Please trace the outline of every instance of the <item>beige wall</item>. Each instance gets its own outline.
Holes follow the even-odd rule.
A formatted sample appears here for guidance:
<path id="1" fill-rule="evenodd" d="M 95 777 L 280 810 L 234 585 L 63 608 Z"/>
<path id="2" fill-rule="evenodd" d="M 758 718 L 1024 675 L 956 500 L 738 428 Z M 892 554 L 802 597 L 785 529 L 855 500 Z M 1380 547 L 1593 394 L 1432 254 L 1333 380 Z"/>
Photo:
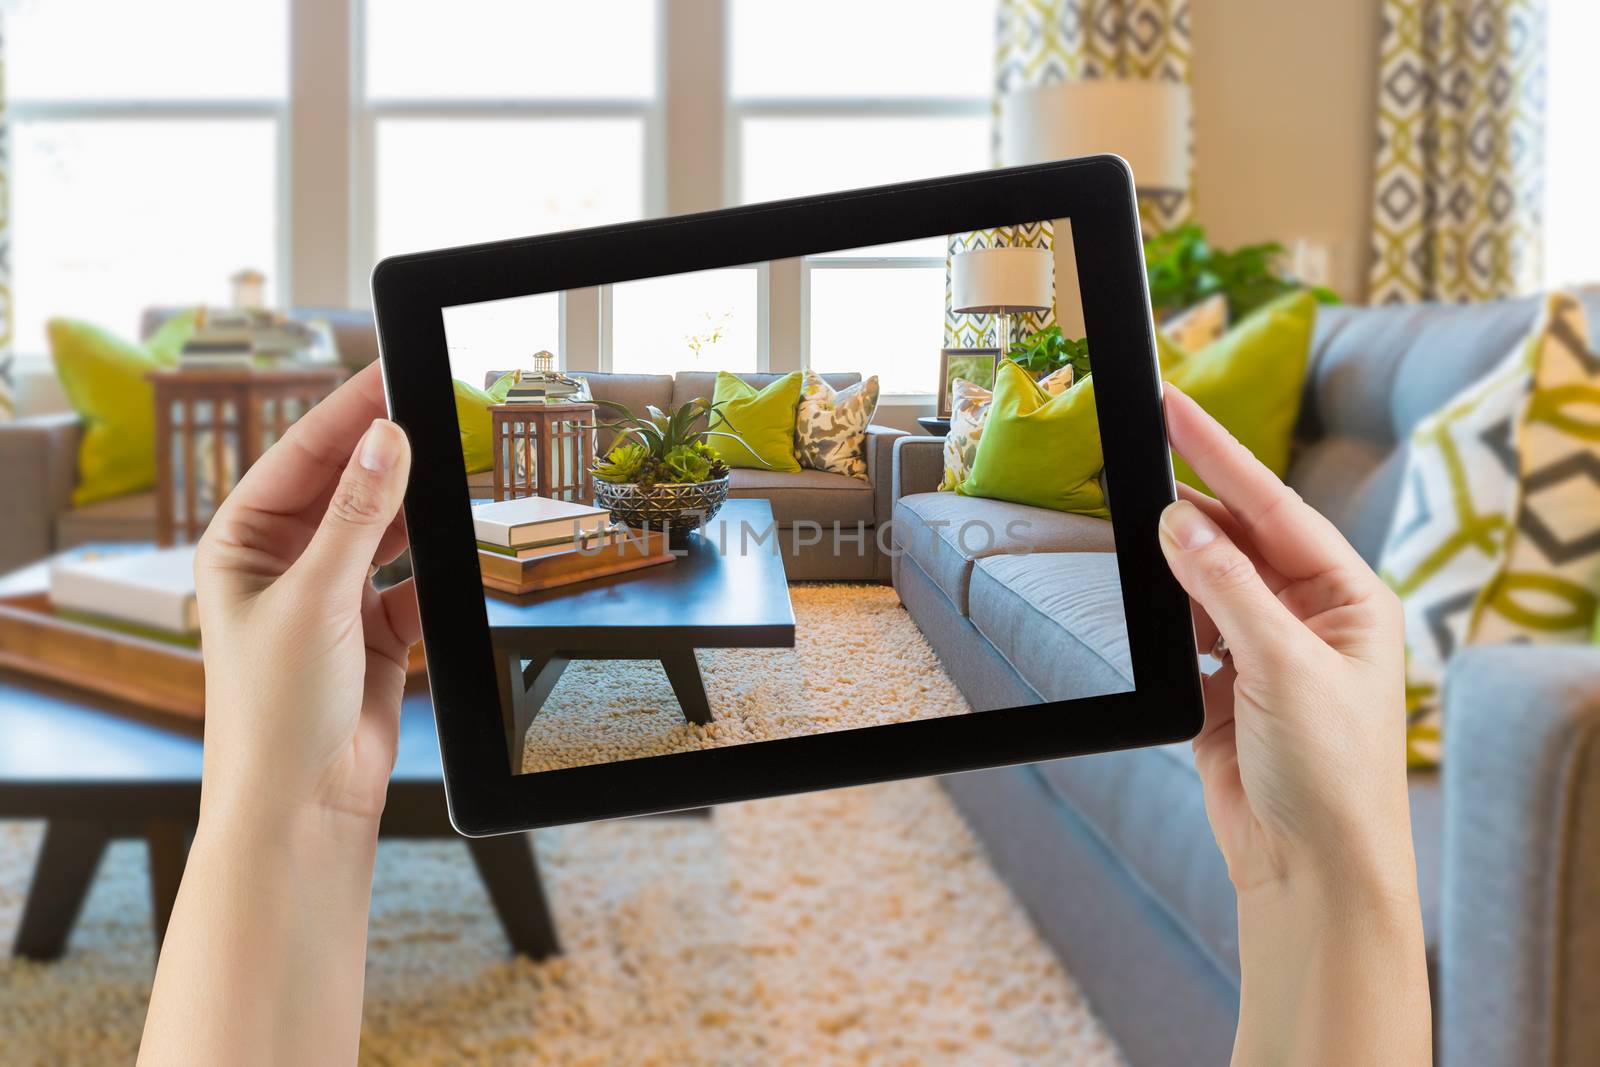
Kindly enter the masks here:
<path id="1" fill-rule="evenodd" d="M 1216 242 L 1225 247 L 1253 241 L 1306 239 L 1328 247 L 1330 284 L 1348 300 L 1359 300 L 1365 292 L 1375 129 L 1377 51 L 1380 31 L 1379 0 L 1198 0 L 1190 6 L 1198 218 Z"/>

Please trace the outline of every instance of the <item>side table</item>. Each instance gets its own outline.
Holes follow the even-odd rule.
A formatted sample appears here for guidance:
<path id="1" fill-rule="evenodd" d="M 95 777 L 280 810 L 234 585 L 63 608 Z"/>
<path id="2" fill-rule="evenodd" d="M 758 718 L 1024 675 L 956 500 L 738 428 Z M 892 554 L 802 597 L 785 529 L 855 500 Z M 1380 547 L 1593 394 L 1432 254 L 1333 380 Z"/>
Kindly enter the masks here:
<path id="1" fill-rule="evenodd" d="M 212 513 L 242 474 L 302 415 L 336 388 L 345 374 L 340 366 L 248 369 L 218 368 L 183 368 L 158 370 L 149 375 L 155 391 L 157 484 L 157 542 L 164 547 L 197 541 Z"/>
<path id="2" fill-rule="evenodd" d="M 918 423 L 925 433 L 931 436 L 945 436 L 949 433 L 952 421 L 948 418 L 943 418 L 932 416 L 917 417 Z"/>
<path id="3" fill-rule="evenodd" d="M 564 403 L 510 403 L 491 405 L 491 445 L 493 452 L 493 499 L 497 501 L 533 496 L 590 503 L 589 468 L 593 460 L 596 404 L 581 402 Z"/>

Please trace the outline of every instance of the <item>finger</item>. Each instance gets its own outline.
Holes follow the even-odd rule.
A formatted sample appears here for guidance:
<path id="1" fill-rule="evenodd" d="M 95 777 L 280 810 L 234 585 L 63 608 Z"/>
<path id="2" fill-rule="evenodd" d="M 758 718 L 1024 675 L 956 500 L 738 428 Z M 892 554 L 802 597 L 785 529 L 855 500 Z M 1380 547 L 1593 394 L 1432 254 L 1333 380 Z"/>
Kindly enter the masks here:
<path id="1" fill-rule="evenodd" d="M 1222 528 L 1229 537 L 1252 561 L 1268 587 L 1276 593 L 1289 584 L 1289 580 L 1282 575 L 1263 558 L 1249 535 L 1221 502 L 1192 487 L 1178 483 L 1178 496 L 1193 503 Z"/>
<path id="2" fill-rule="evenodd" d="M 1195 646 L 1198 653 L 1208 653 L 1215 647 L 1220 631 L 1203 606 L 1191 597 L 1191 612 L 1195 634 Z"/>
<path id="3" fill-rule="evenodd" d="M 386 566 L 394 561 L 408 546 L 408 534 L 403 511 L 395 517 L 381 539 L 372 562 L 379 566 Z"/>
<path id="4" fill-rule="evenodd" d="M 386 624 L 399 643 L 407 649 L 422 639 L 421 628 L 414 581 L 409 578 L 385 590 L 379 596 L 384 611 Z"/>
<path id="5" fill-rule="evenodd" d="M 1165 508 L 1160 521 L 1160 541 L 1175 576 L 1194 600 L 1198 601 L 1226 639 L 1234 658 L 1244 664 L 1276 665 L 1292 653 L 1296 635 L 1306 632 L 1302 625 L 1266 586 L 1250 561 L 1218 525 L 1189 501 L 1178 501 Z"/>
<path id="6" fill-rule="evenodd" d="M 1366 568 L 1364 563 L 1331 523 L 1307 505 L 1229 433 L 1191 399 L 1169 384 L 1164 387 L 1164 401 L 1169 437 L 1174 448 L 1216 494 L 1268 564 L 1289 579 L 1311 577 L 1335 568 Z"/>
<path id="7" fill-rule="evenodd" d="M 375 419 L 359 441 L 344 470 L 315 534 L 289 573 L 312 594 L 338 598 L 358 598 L 368 586 L 368 569 L 402 503 L 410 465 L 410 446 L 399 427 L 385 419 Z"/>
<path id="8" fill-rule="evenodd" d="M 213 522 L 228 523 L 237 512 L 250 510 L 279 515 L 298 514 L 317 501 L 339 477 L 357 442 L 374 419 L 386 416 L 387 409 L 378 368 L 375 364 L 359 372 L 297 420 L 278 443 L 247 471 L 222 503 Z"/>

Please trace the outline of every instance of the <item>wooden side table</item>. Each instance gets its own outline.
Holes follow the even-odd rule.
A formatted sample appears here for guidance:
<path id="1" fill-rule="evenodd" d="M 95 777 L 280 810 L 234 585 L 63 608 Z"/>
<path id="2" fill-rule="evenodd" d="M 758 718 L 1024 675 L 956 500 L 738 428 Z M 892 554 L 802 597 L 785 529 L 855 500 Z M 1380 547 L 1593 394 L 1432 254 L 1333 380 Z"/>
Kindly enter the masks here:
<path id="1" fill-rule="evenodd" d="M 207 368 L 159 370 L 149 375 L 155 391 L 157 483 L 157 541 L 164 547 L 198 540 L 214 510 L 243 473 L 302 415 L 336 388 L 345 374 L 339 366 L 257 369 Z"/>
<path id="2" fill-rule="evenodd" d="M 589 402 L 538 404 L 500 404 L 490 406 L 493 456 L 493 499 L 497 501 L 533 496 L 587 503 L 593 499 L 589 484 L 589 468 L 593 459 L 596 405 Z"/>

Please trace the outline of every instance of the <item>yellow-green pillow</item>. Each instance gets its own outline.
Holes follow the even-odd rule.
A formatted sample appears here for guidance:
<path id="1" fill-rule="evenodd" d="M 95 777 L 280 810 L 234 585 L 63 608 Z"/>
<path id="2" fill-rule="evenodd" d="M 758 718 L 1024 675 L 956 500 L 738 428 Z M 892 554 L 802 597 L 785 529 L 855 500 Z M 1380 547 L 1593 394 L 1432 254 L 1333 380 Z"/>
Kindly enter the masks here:
<path id="1" fill-rule="evenodd" d="M 1095 408 L 1093 377 L 1086 377 L 1059 395 L 1050 395 L 1019 366 L 1007 359 L 999 364 L 992 404 L 970 473 L 955 490 L 962 495 L 1005 500 L 1045 508 L 1110 518 L 1098 476 L 1104 462 Z"/>
<path id="2" fill-rule="evenodd" d="M 802 373 L 796 370 L 785 375 L 758 391 L 733 374 L 719 371 L 715 384 L 713 402 L 727 422 L 712 426 L 713 430 L 736 432 L 749 447 L 731 438 L 713 434 L 707 438 L 708 444 L 729 468 L 753 468 L 785 472 L 797 472 L 801 469 L 794 453 L 796 413 L 802 390 Z"/>
<path id="3" fill-rule="evenodd" d="M 155 426 L 154 389 L 147 376 L 157 369 L 174 366 L 195 325 L 193 311 L 173 316 L 143 344 L 126 341 L 90 324 L 70 319 L 53 319 L 46 325 L 54 364 L 65 393 L 83 424 L 78 460 L 78 480 L 72 497 L 75 507 L 151 488 L 155 479 Z"/>
<path id="4" fill-rule="evenodd" d="M 1294 427 L 1298 416 L 1317 305 L 1312 293 L 1304 291 L 1283 296 L 1258 310 L 1217 341 L 1190 355 L 1182 352 L 1166 338 L 1157 336 L 1164 378 L 1192 398 L 1280 478 L 1287 472 Z M 1210 492 L 1190 466 L 1175 455 L 1172 462 L 1177 480 L 1205 492 Z"/>
<path id="5" fill-rule="evenodd" d="M 516 376 L 517 371 L 507 371 L 487 391 L 458 379 L 453 380 L 454 398 L 466 473 L 470 475 L 491 469 L 493 465 L 492 420 L 488 407 L 503 402 Z"/>

